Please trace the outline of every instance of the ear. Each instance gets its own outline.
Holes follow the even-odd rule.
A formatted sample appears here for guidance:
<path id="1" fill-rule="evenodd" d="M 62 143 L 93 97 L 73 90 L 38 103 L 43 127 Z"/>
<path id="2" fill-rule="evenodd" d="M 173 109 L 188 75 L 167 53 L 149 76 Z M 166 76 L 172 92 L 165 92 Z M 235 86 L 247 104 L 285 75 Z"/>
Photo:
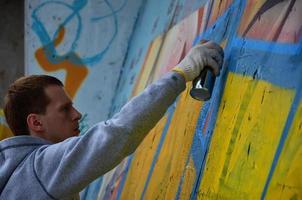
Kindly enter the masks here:
<path id="1" fill-rule="evenodd" d="M 27 125 L 29 129 L 29 131 L 31 131 L 37 133 L 44 131 L 44 130 L 41 118 L 39 118 L 41 117 L 37 114 L 32 113 L 27 116 Z"/>

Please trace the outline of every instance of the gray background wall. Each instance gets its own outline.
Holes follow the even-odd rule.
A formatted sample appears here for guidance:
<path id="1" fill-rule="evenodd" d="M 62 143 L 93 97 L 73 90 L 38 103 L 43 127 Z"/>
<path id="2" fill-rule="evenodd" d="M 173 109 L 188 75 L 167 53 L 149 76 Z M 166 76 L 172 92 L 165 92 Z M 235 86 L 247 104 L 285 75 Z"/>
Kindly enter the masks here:
<path id="1" fill-rule="evenodd" d="M 0 34 L 0 98 L 1 96 L 0 104 L 0 108 L 4 107 L 3 106 L 3 98 L 8 85 L 18 77 L 22 76 L 24 73 L 24 1 L 20 0 L 0 0 L 0 25 L 1 29 Z"/>

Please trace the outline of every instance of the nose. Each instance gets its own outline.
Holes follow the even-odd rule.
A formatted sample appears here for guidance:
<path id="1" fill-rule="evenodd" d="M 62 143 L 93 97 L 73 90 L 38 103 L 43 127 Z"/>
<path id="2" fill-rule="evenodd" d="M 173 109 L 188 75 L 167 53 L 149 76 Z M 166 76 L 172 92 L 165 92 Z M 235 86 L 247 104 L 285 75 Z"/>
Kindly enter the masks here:
<path id="1" fill-rule="evenodd" d="M 73 120 L 80 120 L 82 116 L 82 115 L 77 109 L 73 107 L 74 112 L 73 116 Z"/>

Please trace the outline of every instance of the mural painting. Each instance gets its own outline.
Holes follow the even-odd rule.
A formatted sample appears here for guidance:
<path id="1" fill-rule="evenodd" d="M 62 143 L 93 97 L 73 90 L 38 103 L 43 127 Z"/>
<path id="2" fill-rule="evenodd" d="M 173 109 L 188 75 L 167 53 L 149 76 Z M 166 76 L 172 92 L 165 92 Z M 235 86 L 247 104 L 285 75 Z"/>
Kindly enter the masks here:
<path id="1" fill-rule="evenodd" d="M 38 74 L 42 73 L 55 76 L 63 82 L 68 93 L 77 107 L 82 113 L 86 117 L 84 121 L 88 127 L 99 121 L 106 120 L 108 117 L 112 99 L 115 93 L 114 90 L 119 77 L 115 75 L 120 73 L 123 60 L 127 50 L 127 42 L 132 32 L 136 15 L 140 6 L 140 0 L 119 0 L 112 2 L 106 0 L 100 1 L 77 0 L 71 1 L 64 0 L 58 1 L 51 0 L 47 1 L 34 0 L 26 2 L 26 45 L 27 49 L 26 64 L 26 74 Z M 98 87 L 92 86 L 99 83 Z M 126 24 L 123 22 L 129 19 Z"/>
<path id="2" fill-rule="evenodd" d="M 107 188 L 118 193 L 113 199 L 282 199 L 301 198 L 302 185 L 299 177 L 302 165 L 298 161 L 301 157 L 301 141 L 298 137 L 301 132 L 301 76 L 302 72 L 301 51 L 301 17 L 302 3 L 295 1 L 235 0 L 231 1 L 210 1 L 180 22 L 170 27 L 168 31 L 161 34 L 150 42 L 134 83 L 125 81 L 121 90 L 132 88 L 129 98 L 136 95 L 149 84 L 176 65 L 185 53 L 202 39 L 211 39 L 221 44 L 225 50 L 225 63 L 221 74 L 216 81 L 212 99 L 208 102 L 197 102 L 188 95 L 190 85 L 146 138 L 133 155 L 123 163 L 124 172 L 119 172 L 119 184 L 111 187 L 116 181 L 106 182 Z M 135 68 L 131 67 L 124 75 L 126 80 Z M 105 199 L 99 191 L 99 199 Z M 126 97 L 116 96 L 122 100 Z"/>
<path id="3" fill-rule="evenodd" d="M 210 101 L 200 102 L 192 99 L 189 94 L 191 83 L 152 130 L 134 154 L 125 159 L 119 166 L 93 183 L 82 195 L 82 199 L 238 199 L 302 199 L 301 165 L 302 145 L 301 135 L 302 121 L 302 21 L 302 1 L 292 0 L 255 0 L 197 1 L 193 0 L 165 1 L 89 1 L 85 0 L 63 1 L 27 1 L 27 21 L 28 39 L 27 74 L 46 73 L 55 75 L 65 82 L 67 91 L 79 107 L 84 110 L 81 126 L 83 132 L 95 122 L 108 118 L 120 109 L 123 104 L 132 97 L 137 95 L 148 85 L 173 68 L 191 48 L 203 39 L 213 40 L 223 46 L 225 51 L 225 62 L 220 75 L 217 79 Z M 4 123 L 3 113 L 0 113 L 0 135 L 3 139 L 9 135 Z"/>

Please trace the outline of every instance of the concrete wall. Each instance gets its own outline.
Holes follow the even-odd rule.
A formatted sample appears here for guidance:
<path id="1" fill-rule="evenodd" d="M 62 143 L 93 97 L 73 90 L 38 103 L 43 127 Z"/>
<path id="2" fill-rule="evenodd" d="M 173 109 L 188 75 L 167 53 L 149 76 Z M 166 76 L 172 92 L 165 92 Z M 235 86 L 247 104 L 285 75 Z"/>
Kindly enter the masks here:
<path id="1" fill-rule="evenodd" d="M 2 0 L 0 3 L 0 25 L 1 29 L 0 34 L 0 58 L 1 62 L 0 67 L 0 140 L 11 135 L 11 133 L 7 126 L 5 122 L 4 115 L 2 110 L 3 104 L 3 98 L 5 94 L 7 87 L 17 78 L 24 74 L 24 1 L 16 0 Z"/>
<path id="2" fill-rule="evenodd" d="M 26 33 L 26 74 L 38 74 L 43 73 L 55 76 L 62 80 L 65 84 L 67 91 L 72 98 L 76 106 L 82 113 L 84 117 L 81 122 L 81 128 L 83 132 L 94 123 L 107 119 L 123 63 L 126 54 L 128 49 L 128 42 L 133 30 L 141 3 L 141 0 L 90 1 L 84 0 L 40 1 L 42 0 L 27 0 L 25 5 L 26 17 L 25 23 Z"/>
<path id="3" fill-rule="evenodd" d="M 58 77 L 65 85 L 66 90 L 72 98 L 75 105 L 83 115 L 80 125 L 81 132 L 83 133 L 92 125 L 97 122 L 105 120 L 108 118 L 117 85 L 128 50 L 129 41 L 133 31 L 142 2 L 141 0 L 116 0 L 112 1 L 102 0 L 65 0 L 55 1 L 27 0 L 25 4 L 26 54 L 25 60 L 26 68 L 26 74 L 47 74 Z M 94 187 L 90 187 L 81 196 L 88 199 L 94 199 L 97 193 L 93 191 Z"/>
<path id="4" fill-rule="evenodd" d="M 210 0 L 200 4 L 199 9 L 181 21 L 177 22 L 178 14 L 196 1 L 147 1 L 133 37 L 120 81 L 112 112 L 117 112 L 125 102 L 178 63 L 184 52 L 188 52 L 191 46 L 203 38 L 215 40 L 225 48 L 225 63 L 221 74 L 217 79 L 211 100 L 206 102 L 195 101 L 189 95 L 190 83 L 187 89 L 171 107 L 163 118 L 149 134 L 133 155 L 104 177 L 100 187 L 98 199 L 298 199 L 302 198 L 301 165 L 302 142 L 301 138 L 302 116 L 302 32 L 301 25 L 302 1 L 236 0 L 218 1 Z"/>
<path id="5" fill-rule="evenodd" d="M 144 60 L 146 52 L 151 41 L 159 35 L 168 30 L 177 23 L 204 4 L 207 1 L 198 1 L 186 0 L 176 1 L 172 0 L 162 1 L 155 1 L 144 1 L 140 11 L 140 14 L 129 44 L 127 55 L 122 70 L 122 76 L 119 77 L 118 87 L 116 93 L 109 115 L 111 116 L 120 109 L 121 105 L 125 104 L 130 97 L 133 84 L 134 84 Z M 90 185 L 90 186 L 82 195 L 83 198 L 87 199 L 94 199 L 97 197 L 100 199 L 120 198 L 121 192 L 117 190 L 122 188 L 122 177 L 127 173 L 126 166 L 126 160 L 121 165 Z"/>
<path id="6" fill-rule="evenodd" d="M 45 73 L 57 76 L 64 82 L 76 105 L 85 114 L 80 126 L 83 132 L 94 122 L 105 119 L 117 112 L 131 97 L 136 95 L 152 82 L 171 69 L 191 47 L 203 38 L 215 40 L 225 48 L 225 62 L 221 75 L 217 78 L 211 101 L 201 102 L 192 99 L 189 95 L 190 82 L 187 89 L 169 109 L 164 117 L 149 134 L 133 155 L 126 159 L 113 170 L 96 181 L 81 194 L 83 199 L 238 199 L 298 199 L 302 198 L 301 165 L 302 89 L 302 39 L 301 24 L 302 2 L 295 0 L 278 1 L 274 0 L 228 0 L 224 1 L 206 0 L 202 1 L 192 0 L 145 1 L 137 0 L 103 1 L 69 0 L 55 1 L 27 0 L 25 4 L 26 16 L 26 74 Z"/>

